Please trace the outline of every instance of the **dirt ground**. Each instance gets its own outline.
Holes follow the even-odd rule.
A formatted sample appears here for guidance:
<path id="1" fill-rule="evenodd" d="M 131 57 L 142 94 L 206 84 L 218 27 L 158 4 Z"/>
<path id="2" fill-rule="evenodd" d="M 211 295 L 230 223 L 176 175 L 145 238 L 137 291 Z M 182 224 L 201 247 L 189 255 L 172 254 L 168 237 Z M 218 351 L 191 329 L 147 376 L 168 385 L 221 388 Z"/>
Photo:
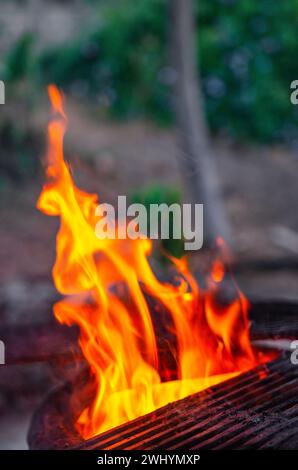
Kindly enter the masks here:
<path id="1" fill-rule="evenodd" d="M 238 258 L 242 260 L 275 260 L 292 259 L 298 256 L 298 219 L 295 209 L 295 202 L 298 198 L 297 178 L 298 174 L 298 161 L 296 153 L 280 148 L 250 148 L 215 139 L 214 145 L 225 203 L 230 221 Z M 177 162 L 179 149 L 174 130 L 162 130 L 149 123 L 137 122 L 121 124 L 105 122 L 86 106 L 69 101 L 67 106 L 69 118 L 69 129 L 66 139 L 66 154 L 72 165 L 74 176 L 80 186 L 88 191 L 97 193 L 101 202 L 115 202 L 117 195 L 128 195 L 137 190 L 154 183 L 180 188 L 183 195 L 187 198 L 184 175 L 180 171 Z M 1 213 L 0 240 L 0 279 L 2 283 L 23 282 L 34 280 L 50 280 L 50 274 L 54 259 L 55 235 L 58 225 L 57 220 L 44 216 L 34 208 L 42 183 L 39 176 L 19 187 L 10 183 L 2 190 L 0 206 Z M 292 272 L 288 274 L 295 278 L 293 282 L 281 283 L 278 291 L 276 285 L 278 276 L 275 271 L 273 287 L 266 289 L 267 295 L 296 296 L 296 275 Z M 32 119 L 36 130 L 45 140 L 45 131 L 48 115 L 47 106 L 37 110 Z M 257 290 L 248 278 L 249 291 L 262 295 L 262 288 L 257 281 Z M 286 279 L 288 273 L 283 269 L 280 276 Z"/>
<path id="2" fill-rule="evenodd" d="M 298 196 L 297 182 L 298 168 L 297 153 L 280 148 L 249 148 L 218 140 L 213 142 L 223 189 L 224 199 L 231 222 L 238 255 L 241 259 L 269 259 L 292 258 L 298 256 L 298 218 L 294 207 Z M 68 106 L 69 122 L 69 132 L 66 139 L 67 155 L 71 161 L 78 183 L 87 190 L 98 193 L 101 201 L 113 202 L 118 194 L 128 194 L 153 182 L 180 187 L 184 193 L 185 180 L 180 173 L 177 163 L 178 146 L 174 131 L 161 130 L 146 122 L 120 124 L 103 122 L 95 109 L 69 101 Z M 12 282 L 17 283 L 19 292 L 26 290 L 22 285 L 32 280 L 43 279 L 50 283 L 50 272 L 54 257 L 54 241 L 57 222 L 36 212 L 35 203 L 42 182 L 37 178 L 20 187 L 8 184 L 1 193 L 0 210 L 0 280 L 5 291 Z M 0 4 L 0 54 L 4 54 L 13 43 L 26 31 L 32 31 L 38 39 L 37 43 L 39 47 L 67 41 L 80 31 L 90 28 L 100 12 L 82 1 L 30 0 L 23 2 L 15 0 L 3 0 Z M 270 287 L 270 281 L 263 284 L 269 285 L 265 295 L 296 296 L 296 274 L 283 270 L 278 290 L 275 272 L 274 286 Z M 43 137 L 48 117 L 48 104 L 42 104 L 29 117 L 38 135 Z M 260 295 L 264 295 L 263 288 L 248 277 L 242 287 Z M 28 120 L 28 112 L 22 117 L 17 108 L 18 119 Z M 289 276 L 284 286 L 283 280 Z"/>

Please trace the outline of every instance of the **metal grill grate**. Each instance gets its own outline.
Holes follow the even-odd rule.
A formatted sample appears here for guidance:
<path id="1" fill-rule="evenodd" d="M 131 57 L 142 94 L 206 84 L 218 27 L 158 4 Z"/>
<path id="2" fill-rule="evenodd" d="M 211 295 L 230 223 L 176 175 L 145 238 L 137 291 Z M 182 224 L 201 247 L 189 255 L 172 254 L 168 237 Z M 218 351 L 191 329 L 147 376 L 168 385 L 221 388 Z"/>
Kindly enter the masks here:
<path id="1" fill-rule="evenodd" d="M 259 366 L 255 369 L 209 389 L 166 406 L 152 413 L 128 423 L 87 441 L 79 447 L 83 449 L 94 449 L 117 450 L 144 449 L 148 450 L 161 449 L 261 449 L 276 448 L 291 449 L 298 448 L 298 367 L 291 364 L 289 358 L 283 358 L 266 365 Z"/>

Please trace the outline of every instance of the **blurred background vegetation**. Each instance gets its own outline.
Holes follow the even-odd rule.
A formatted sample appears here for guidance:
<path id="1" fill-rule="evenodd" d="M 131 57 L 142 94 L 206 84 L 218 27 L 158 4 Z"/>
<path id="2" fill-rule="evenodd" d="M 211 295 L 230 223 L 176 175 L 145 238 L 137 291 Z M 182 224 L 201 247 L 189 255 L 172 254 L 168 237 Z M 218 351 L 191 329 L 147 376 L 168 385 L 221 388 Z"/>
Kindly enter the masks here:
<path id="1" fill-rule="evenodd" d="M 77 37 L 58 45 L 40 47 L 34 35 L 26 32 L 14 43 L 3 59 L 1 70 L 4 78 L 11 84 L 26 79 L 35 87 L 43 87 L 50 82 L 54 82 L 78 98 L 94 100 L 106 110 L 109 117 L 124 119 L 144 117 L 152 119 L 159 124 L 168 125 L 173 121 L 172 85 L 176 75 L 170 65 L 168 48 L 169 38 L 168 2 L 164 0 L 128 0 L 105 2 L 93 2 L 88 0 L 98 17 L 89 28 L 78 32 Z M 199 7 L 197 40 L 202 82 L 208 120 L 211 130 L 238 140 L 262 143 L 283 142 L 296 144 L 296 127 L 298 123 L 298 109 L 290 104 L 288 87 L 295 76 L 298 53 L 298 0 L 289 0 L 285 2 L 273 2 L 269 0 L 213 0 L 197 0 Z"/>
<path id="2" fill-rule="evenodd" d="M 44 176 L 40 164 L 45 153 L 46 131 L 50 111 L 45 89 L 49 82 L 54 82 L 65 91 L 69 124 L 65 142 L 65 153 L 79 187 L 98 194 L 101 202 L 115 203 L 118 195 L 127 194 L 132 202 L 173 204 L 184 202 L 188 190 L 186 160 L 175 117 L 175 87 L 178 81 L 170 51 L 174 36 L 168 8 L 175 0 L 0 0 L 0 80 L 6 81 L 6 105 L 0 107 L 0 324 L 7 325 L 44 323 L 52 319 L 51 306 L 58 298 L 51 279 L 58 221 L 34 209 Z M 298 199 L 298 107 L 290 103 L 290 83 L 298 78 L 298 0 L 193 0 L 196 8 L 196 51 L 199 64 L 200 85 L 205 99 L 204 110 L 211 133 L 210 154 L 214 155 L 221 185 L 221 195 L 231 226 L 237 249 L 234 267 L 239 285 L 249 299 L 285 299 L 298 301 L 298 219 L 295 204 Z M 48 391 L 51 374 L 38 365 L 29 373 L 21 367 L 21 374 L 13 369 L 0 380 L 0 448 L 26 448 L 26 433 L 31 415 L 42 395 Z M 153 262 L 160 275 L 169 272 L 164 256 L 165 250 L 178 257 L 183 254 L 183 240 L 170 239 L 160 243 Z M 198 279 L 203 279 L 209 263 L 208 253 L 200 250 L 191 254 L 191 267 Z M 198 126 L 194 125 L 195 132 L 200 138 Z"/>
<path id="3" fill-rule="evenodd" d="M 66 146 L 67 159 L 71 153 L 79 154 L 82 162 L 79 177 L 86 176 L 82 184 L 110 200 L 117 194 L 131 194 L 133 199 L 171 203 L 184 199 L 187 186 L 180 176 L 187 171 L 174 165 L 179 147 L 175 138 L 175 84 L 177 75 L 171 54 L 173 31 L 170 14 L 170 0 L 25 0 L 21 2 L 4 0 L 0 6 L 0 77 L 6 82 L 8 106 L 1 107 L 0 132 L 0 189 L 5 189 L 12 183 L 16 186 L 32 185 L 34 179 L 40 184 L 40 158 L 44 153 L 45 131 L 49 108 L 45 91 L 48 83 L 53 82 L 65 90 L 71 121 Z M 285 207 L 287 200 L 296 198 L 295 156 L 298 145 L 298 108 L 290 103 L 290 83 L 298 77 L 297 59 L 298 55 L 298 0 L 275 2 L 268 0 L 193 0 L 195 7 L 196 35 L 195 39 L 201 86 L 205 102 L 204 110 L 212 136 L 223 189 L 223 197 L 233 223 L 242 221 L 243 227 L 237 233 L 239 246 L 252 243 L 252 236 L 247 236 L 243 226 L 253 227 L 262 235 L 258 222 L 267 218 L 269 223 L 278 223 L 277 208 L 291 228 L 298 229 L 296 218 Z M 178 256 L 182 252 L 180 245 L 171 239 L 170 251 Z M 271 204 L 260 210 L 260 200 L 267 200 L 270 193 Z M 288 153 L 287 157 L 281 156 L 280 149 Z M 69 135 L 73 137 L 69 152 Z M 261 244 L 268 246 L 266 236 Z"/>
<path id="4" fill-rule="evenodd" d="M 174 85 L 177 77 L 171 54 L 172 34 L 169 0 L 49 0 L 25 0 L 21 2 L 4 0 L 0 7 L 0 22 L 3 26 L 0 36 L 0 76 L 6 83 L 9 106 L 3 107 L 0 123 L 0 188 L 6 189 L 11 182 L 19 186 L 29 183 L 39 175 L 40 166 L 38 157 L 44 154 L 47 101 L 43 102 L 46 86 L 51 82 L 61 87 L 67 95 L 68 102 L 83 106 L 74 108 L 70 115 L 80 117 L 80 125 L 86 130 L 79 133 L 72 149 L 92 165 L 102 194 L 106 186 L 118 193 L 123 180 L 124 192 L 145 201 L 176 202 L 178 188 L 180 201 L 184 196 L 184 188 L 173 169 L 174 163 L 170 153 L 176 150 L 177 144 L 164 145 L 168 137 L 159 137 L 157 129 L 170 133 L 172 140 L 175 121 Z M 233 151 L 229 150 L 227 158 L 217 158 L 223 170 L 224 197 L 233 219 L 244 211 L 239 202 L 239 191 L 245 182 L 240 183 L 243 171 L 247 173 L 247 185 L 256 196 L 256 213 L 251 216 L 253 222 L 262 217 L 257 210 L 258 201 L 269 194 L 273 197 L 273 181 L 280 180 L 279 199 L 272 203 L 272 213 L 267 209 L 270 222 L 275 216 L 273 207 L 285 207 L 283 192 L 290 187 L 280 173 L 279 163 L 272 165 L 265 159 L 257 164 L 253 157 L 256 148 L 282 146 L 296 152 L 298 144 L 298 108 L 290 103 L 290 84 L 298 75 L 296 60 L 298 56 L 298 0 L 275 2 L 268 0 L 194 0 L 195 7 L 197 56 L 199 67 L 200 82 L 205 102 L 204 110 L 215 145 L 219 138 L 226 142 L 251 148 L 249 168 L 244 169 L 243 149 L 236 149 L 239 168 L 234 165 Z M 127 142 L 135 140 L 140 129 L 131 129 L 114 144 L 121 125 L 143 123 L 144 136 L 151 125 L 156 126 L 149 138 L 138 147 Z M 101 136 L 96 144 L 88 145 L 105 121 L 112 130 L 111 144 L 105 144 Z M 119 163 L 115 164 L 115 147 L 120 161 L 127 160 L 127 174 L 119 176 Z M 167 248 L 175 255 L 182 254 L 181 244 L 171 239 Z M 142 161 L 134 162 L 124 154 L 125 144 L 129 153 L 143 154 Z M 142 166 L 146 184 L 135 175 Z M 261 173 L 259 194 L 255 188 L 257 173 Z M 296 227 L 296 220 L 286 211 L 291 225 Z M 265 187 L 271 171 L 272 186 Z M 293 172 L 293 168 L 285 164 L 284 171 Z M 90 188 L 90 171 L 87 169 L 87 184 Z M 82 115 L 81 109 L 87 110 L 88 117 Z M 158 160 L 164 167 L 157 170 Z M 156 142 L 164 148 L 158 151 Z"/>

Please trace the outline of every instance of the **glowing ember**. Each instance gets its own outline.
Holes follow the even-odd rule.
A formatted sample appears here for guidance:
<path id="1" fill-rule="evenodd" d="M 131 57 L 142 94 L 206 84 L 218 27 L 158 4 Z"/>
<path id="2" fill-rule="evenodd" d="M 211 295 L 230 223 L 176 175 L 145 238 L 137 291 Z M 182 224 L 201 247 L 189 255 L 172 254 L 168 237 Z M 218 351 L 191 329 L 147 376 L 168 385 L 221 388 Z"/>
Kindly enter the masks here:
<path id="1" fill-rule="evenodd" d="M 38 208 L 46 214 L 60 217 L 61 223 L 57 239 L 57 255 L 53 273 L 54 282 L 58 291 L 66 297 L 54 306 L 54 313 L 59 322 L 80 327 L 80 346 L 89 365 L 96 388 L 95 400 L 82 413 L 77 423 L 77 427 L 83 437 L 87 438 L 152 411 L 166 404 L 218 383 L 252 367 L 265 359 L 253 350 L 250 343 L 247 314 L 248 304 L 241 292 L 229 306 L 219 306 L 214 299 L 217 289 L 225 274 L 224 267 L 220 260 L 216 260 L 211 271 L 207 292 L 201 292 L 195 280 L 188 270 L 186 260 L 172 260 L 176 270 L 178 281 L 175 285 L 160 282 L 155 276 L 147 260 L 153 247 L 150 240 L 100 240 L 95 236 L 97 196 L 79 190 L 75 185 L 63 156 L 63 139 L 66 128 L 66 120 L 62 96 L 54 86 L 49 86 L 49 95 L 55 115 L 48 127 L 47 181 L 38 201 Z M 173 377 L 162 362 L 152 318 L 147 301 L 150 295 L 169 315 L 168 329 L 175 338 L 175 370 L 177 380 L 167 381 L 167 377 Z M 125 286 L 125 299 L 118 294 L 114 286 Z"/>

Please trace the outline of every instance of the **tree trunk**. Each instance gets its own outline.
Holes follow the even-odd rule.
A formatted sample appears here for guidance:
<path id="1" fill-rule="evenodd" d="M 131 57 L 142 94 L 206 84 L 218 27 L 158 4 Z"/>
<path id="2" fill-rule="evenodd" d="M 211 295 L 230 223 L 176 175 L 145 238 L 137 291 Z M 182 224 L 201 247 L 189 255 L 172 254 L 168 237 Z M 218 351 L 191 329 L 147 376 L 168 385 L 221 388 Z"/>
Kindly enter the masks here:
<path id="1" fill-rule="evenodd" d="M 211 148 L 205 117 L 196 57 L 195 17 L 192 0 L 170 0 L 171 10 L 171 22 L 172 50 L 174 67 L 177 74 L 175 85 L 176 115 L 179 132 L 180 142 L 182 149 L 180 158 L 181 168 L 184 174 L 186 184 L 190 192 L 193 203 L 204 203 L 204 244 L 208 246 L 213 244 L 218 235 L 231 244 L 231 235 L 222 201 L 213 152 Z"/>

